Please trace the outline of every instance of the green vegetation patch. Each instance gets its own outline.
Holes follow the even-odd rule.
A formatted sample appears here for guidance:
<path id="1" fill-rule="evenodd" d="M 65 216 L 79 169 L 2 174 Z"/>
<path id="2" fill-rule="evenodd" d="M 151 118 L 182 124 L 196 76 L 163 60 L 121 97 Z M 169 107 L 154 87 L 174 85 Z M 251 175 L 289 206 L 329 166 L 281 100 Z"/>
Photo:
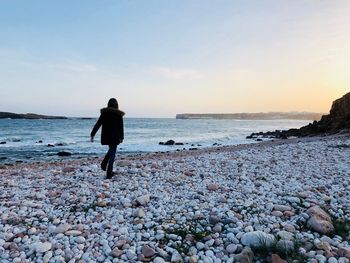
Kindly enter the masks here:
<path id="1" fill-rule="evenodd" d="M 269 262 L 272 254 L 276 254 L 280 256 L 280 257 L 288 262 L 297 262 L 301 263 L 308 262 L 308 257 L 305 255 L 300 253 L 300 248 L 302 248 L 302 243 L 298 240 L 293 241 L 293 245 L 287 248 L 279 244 L 280 239 L 276 237 L 273 243 L 269 240 L 265 240 L 262 238 L 259 246 L 255 247 L 251 247 L 254 254 L 254 258 L 261 260 L 264 262 Z"/>

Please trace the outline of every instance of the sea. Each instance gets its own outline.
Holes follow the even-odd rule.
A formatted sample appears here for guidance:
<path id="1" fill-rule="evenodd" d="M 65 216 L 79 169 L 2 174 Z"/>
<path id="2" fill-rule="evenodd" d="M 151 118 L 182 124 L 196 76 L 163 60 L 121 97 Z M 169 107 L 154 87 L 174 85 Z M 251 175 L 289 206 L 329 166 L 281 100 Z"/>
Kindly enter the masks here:
<path id="1" fill-rule="evenodd" d="M 299 128 L 311 122 L 306 120 L 254 120 L 186 119 L 164 118 L 124 118 L 125 137 L 124 142 L 118 146 L 118 154 L 132 154 L 146 152 L 161 152 L 208 147 L 215 145 L 234 145 L 250 143 L 256 142 L 245 138 L 253 132 L 281 130 L 292 128 Z M 100 130 L 96 135 L 94 143 L 90 142 L 90 133 L 97 119 L 68 118 L 48 120 L 42 119 L 33 120 L 23 119 L 0 119 L 0 163 L 32 162 L 52 160 L 60 160 L 67 158 L 100 157 L 106 152 L 107 147 L 100 144 Z M 184 145 L 165 146 L 158 143 L 173 140 Z M 56 154 L 63 151 L 69 151 L 72 155 L 68 157 L 60 157 Z"/>

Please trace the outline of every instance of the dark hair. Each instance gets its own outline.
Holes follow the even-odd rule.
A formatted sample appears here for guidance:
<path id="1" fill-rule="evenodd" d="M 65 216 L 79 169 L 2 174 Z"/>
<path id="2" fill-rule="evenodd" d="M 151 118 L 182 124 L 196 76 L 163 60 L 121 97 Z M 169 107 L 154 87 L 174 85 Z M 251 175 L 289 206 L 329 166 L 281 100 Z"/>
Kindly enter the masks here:
<path id="1" fill-rule="evenodd" d="M 115 98 L 111 98 L 108 102 L 108 105 L 107 106 L 109 107 L 118 109 L 119 107 L 117 100 Z"/>

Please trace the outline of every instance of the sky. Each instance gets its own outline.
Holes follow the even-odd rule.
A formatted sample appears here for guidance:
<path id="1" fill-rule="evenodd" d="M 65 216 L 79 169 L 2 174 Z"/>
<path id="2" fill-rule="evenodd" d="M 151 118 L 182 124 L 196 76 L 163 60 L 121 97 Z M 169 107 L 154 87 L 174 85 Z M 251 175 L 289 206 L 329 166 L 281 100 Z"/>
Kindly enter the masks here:
<path id="1" fill-rule="evenodd" d="M 117 97 L 121 109 L 125 111 L 127 117 L 173 117 L 178 113 L 220 113 L 290 111 L 329 112 L 332 101 L 350 91 L 350 1 L 346 0 L 273 0 L 178 0 L 174 1 L 152 0 L 98 0 L 52 1 L 0 0 L 0 110 L 21 113 L 33 112 L 43 114 L 86 117 L 98 116 L 100 108 L 105 107 L 109 98 Z"/>

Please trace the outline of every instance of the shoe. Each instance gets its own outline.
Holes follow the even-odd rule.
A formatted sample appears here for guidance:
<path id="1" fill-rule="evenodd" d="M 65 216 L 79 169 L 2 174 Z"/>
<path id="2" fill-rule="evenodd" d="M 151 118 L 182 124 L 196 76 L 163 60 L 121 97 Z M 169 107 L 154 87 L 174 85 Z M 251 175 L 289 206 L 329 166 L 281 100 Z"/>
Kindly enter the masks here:
<path id="1" fill-rule="evenodd" d="M 111 179 L 115 174 L 113 171 L 113 166 L 108 166 L 107 172 L 106 175 L 106 179 Z"/>
<path id="2" fill-rule="evenodd" d="M 106 158 L 105 157 L 101 163 L 101 169 L 104 171 L 106 171 L 108 162 L 108 159 Z"/>

